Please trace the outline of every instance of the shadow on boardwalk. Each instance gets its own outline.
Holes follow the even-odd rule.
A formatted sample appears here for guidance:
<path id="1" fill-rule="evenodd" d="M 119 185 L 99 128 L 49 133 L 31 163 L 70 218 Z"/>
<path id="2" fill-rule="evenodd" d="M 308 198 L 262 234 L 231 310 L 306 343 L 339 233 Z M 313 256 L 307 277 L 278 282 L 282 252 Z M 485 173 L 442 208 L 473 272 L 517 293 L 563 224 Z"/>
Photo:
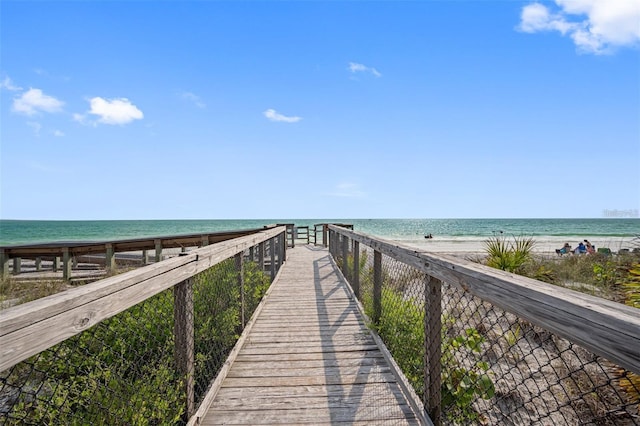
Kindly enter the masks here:
<path id="1" fill-rule="evenodd" d="M 199 424 L 346 424 L 415 424 L 419 423 L 389 366 L 366 326 L 347 284 L 342 280 L 326 250 L 307 246 L 301 246 L 289 251 L 287 262 L 272 287 L 265 303 L 250 331 L 245 342 L 205 417 Z"/>

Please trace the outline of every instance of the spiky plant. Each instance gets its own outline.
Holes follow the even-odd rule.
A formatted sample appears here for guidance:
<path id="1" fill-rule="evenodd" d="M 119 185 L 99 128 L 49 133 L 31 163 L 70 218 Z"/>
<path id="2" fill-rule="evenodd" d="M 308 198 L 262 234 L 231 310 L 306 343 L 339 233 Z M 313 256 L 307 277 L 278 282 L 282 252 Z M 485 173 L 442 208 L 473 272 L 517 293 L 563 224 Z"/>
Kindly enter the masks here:
<path id="1" fill-rule="evenodd" d="M 535 245 L 535 241 L 532 237 L 520 236 L 513 236 L 511 241 L 507 240 L 507 237 L 499 236 L 494 236 L 485 241 L 485 250 L 487 254 L 486 264 L 492 267 L 513 273 L 517 273 L 523 265 L 532 259 L 532 251 Z"/>

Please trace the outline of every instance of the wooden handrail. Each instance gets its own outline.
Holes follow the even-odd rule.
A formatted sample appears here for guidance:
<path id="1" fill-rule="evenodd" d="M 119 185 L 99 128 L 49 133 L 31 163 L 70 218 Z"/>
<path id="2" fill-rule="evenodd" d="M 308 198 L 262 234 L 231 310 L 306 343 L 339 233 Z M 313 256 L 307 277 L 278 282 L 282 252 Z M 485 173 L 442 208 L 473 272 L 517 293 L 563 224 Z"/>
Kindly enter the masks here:
<path id="1" fill-rule="evenodd" d="M 635 373 L 640 375 L 640 310 L 625 305 L 492 268 L 465 260 L 415 249 L 411 247 L 381 239 L 330 224 L 329 229 L 376 250 L 394 259 L 407 264 L 433 277 L 450 284 L 517 316 L 580 345 L 594 353 L 602 356 Z"/>
<path id="2" fill-rule="evenodd" d="M 267 229 L 275 228 L 277 225 L 269 225 L 263 228 L 209 233 L 186 234 L 129 239 L 85 242 L 81 241 L 58 242 L 37 244 L 6 245 L 0 247 L 6 259 L 18 257 L 29 257 L 62 256 L 64 248 L 68 249 L 70 254 L 74 256 L 99 253 L 105 253 L 105 244 L 111 244 L 115 252 L 150 250 L 155 249 L 157 240 L 161 242 L 163 248 L 175 248 L 201 245 L 203 237 L 207 237 L 207 242 L 211 244 L 255 233 Z"/>
<path id="3" fill-rule="evenodd" d="M 94 325 L 123 311 L 253 246 L 260 244 L 285 232 L 286 227 L 276 227 L 194 250 L 185 255 L 154 264 L 47 297 L 0 311 L 0 371 L 4 371 L 19 362 L 83 331 Z"/>

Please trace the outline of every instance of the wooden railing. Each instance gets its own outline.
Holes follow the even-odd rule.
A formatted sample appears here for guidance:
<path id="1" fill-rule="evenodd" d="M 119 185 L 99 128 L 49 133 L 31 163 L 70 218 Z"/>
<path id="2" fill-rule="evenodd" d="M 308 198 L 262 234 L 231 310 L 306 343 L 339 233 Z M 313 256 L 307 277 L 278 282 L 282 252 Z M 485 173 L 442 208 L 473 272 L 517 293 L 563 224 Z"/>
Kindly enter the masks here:
<path id="1" fill-rule="evenodd" d="M 367 248 L 373 251 L 373 295 L 372 322 L 377 325 L 382 315 L 382 255 L 425 274 L 426 278 L 420 293 L 424 299 L 425 318 L 425 355 L 424 372 L 425 382 L 423 400 L 425 408 L 432 419 L 439 419 L 441 406 L 441 371 L 441 300 L 443 283 L 453 286 L 465 294 L 472 295 L 503 310 L 581 346 L 629 371 L 640 374 L 640 310 L 621 304 L 499 270 L 458 258 L 431 253 L 381 239 L 333 225 L 329 225 L 329 250 L 342 266 L 343 272 L 358 295 L 360 291 L 361 252 Z"/>
<path id="2" fill-rule="evenodd" d="M 21 245 L 0 246 L 0 274 L 4 277 L 8 276 L 10 262 L 14 262 L 12 272 L 15 276 L 21 273 L 21 259 L 34 259 L 36 271 L 40 271 L 42 260 L 52 261 L 52 271 L 58 271 L 62 259 L 62 279 L 70 279 L 72 274 L 72 266 L 80 259 L 86 263 L 97 263 L 104 264 L 107 270 L 115 269 L 116 254 L 124 252 L 141 252 L 141 264 L 146 265 L 149 261 L 148 251 L 152 251 L 155 255 L 155 262 L 162 261 L 164 249 L 177 248 L 201 247 L 243 236 L 252 234 L 263 229 L 273 228 L 278 225 L 268 225 L 263 228 L 209 233 L 188 234 L 130 239 L 89 242 L 63 242 Z M 90 255 L 100 255 L 91 259 Z"/>
<path id="3" fill-rule="evenodd" d="M 280 226 L 255 232 L 194 250 L 173 258 L 47 297 L 0 311 L 0 372 L 7 370 L 20 362 L 84 331 L 105 320 L 138 304 L 167 289 L 174 288 L 175 306 L 175 327 L 176 363 L 187 378 L 193 376 L 194 363 L 193 354 L 193 323 L 194 319 L 191 278 L 200 273 L 230 258 L 236 258 L 237 270 L 242 271 L 242 255 L 246 252 L 250 258 L 257 259 L 258 268 L 270 270 L 272 281 L 286 257 L 286 227 Z M 187 404 L 189 416 L 194 412 L 193 391 L 193 380 L 187 382 Z M 242 272 L 237 276 L 242 289 Z M 242 327 L 246 321 L 242 307 Z M 269 244 L 269 251 L 265 251 L 265 243 Z"/>

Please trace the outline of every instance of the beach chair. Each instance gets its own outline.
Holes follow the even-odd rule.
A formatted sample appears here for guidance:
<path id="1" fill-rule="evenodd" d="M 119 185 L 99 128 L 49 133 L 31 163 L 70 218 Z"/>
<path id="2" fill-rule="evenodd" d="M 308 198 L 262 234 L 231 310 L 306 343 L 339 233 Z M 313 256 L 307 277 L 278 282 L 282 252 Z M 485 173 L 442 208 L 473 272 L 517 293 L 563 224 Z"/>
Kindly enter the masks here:
<path id="1" fill-rule="evenodd" d="M 565 254 L 570 254 L 572 253 L 571 246 L 565 246 L 560 249 L 556 249 L 555 251 L 558 256 L 561 256 Z"/>
<path id="2" fill-rule="evenodd" d="M 602 248 L 597 248 L 597 253 L 602 254 L 608 256 L 610 256 L 612 253 L 610 249 L 608 248 L 604 248 L 600 247 Z"/>

